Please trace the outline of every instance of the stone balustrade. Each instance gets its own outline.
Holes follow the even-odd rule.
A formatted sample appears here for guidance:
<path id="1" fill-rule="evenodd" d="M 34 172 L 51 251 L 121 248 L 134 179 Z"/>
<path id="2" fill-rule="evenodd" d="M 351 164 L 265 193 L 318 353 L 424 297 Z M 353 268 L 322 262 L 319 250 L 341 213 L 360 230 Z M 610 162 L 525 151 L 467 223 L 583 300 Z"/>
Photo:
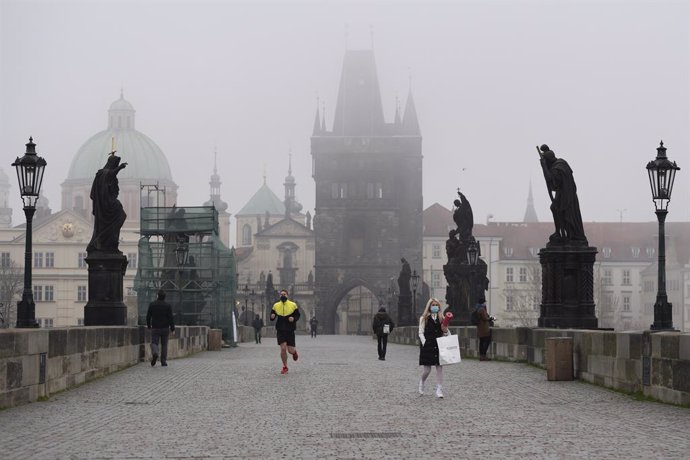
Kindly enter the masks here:
<path id="1" fill-rule="evenodd" d="M 647 331 L 623 332 L 588 330 L 525 328 L 492 328 L 492 343 L 488 355 L 495 359 L 525 362 L 545 368 L 545 357 L 544 340 L 549 337 L 571 337 L 573 341 L 573 361 L 575 377 L 585 381 L 612 388 L 634 393 L 638 392 L 662 401 L 677 404 L 690 404 L 690 333 L 662 332 L 651 333 Z M 475 327 L 451 327 L 452 334 L 458 334 L 462 357 L 478 357 L 478 341 Z M 414 327 L 395 328 L 389 339 L 390 343 L 416 344 L 418 328 Z"/>
<path id="2" fill-rule="evenodd" d="M 94 326 L 41 329 L 0 329 L 0 408 L 34 401 L 152 358 L 149 347 L 150 331 L 144 327 Z M 168 359 L 178 358 L 207 349 L 208 328 L 204 326 L 178 326 L 169 341 Z"/>

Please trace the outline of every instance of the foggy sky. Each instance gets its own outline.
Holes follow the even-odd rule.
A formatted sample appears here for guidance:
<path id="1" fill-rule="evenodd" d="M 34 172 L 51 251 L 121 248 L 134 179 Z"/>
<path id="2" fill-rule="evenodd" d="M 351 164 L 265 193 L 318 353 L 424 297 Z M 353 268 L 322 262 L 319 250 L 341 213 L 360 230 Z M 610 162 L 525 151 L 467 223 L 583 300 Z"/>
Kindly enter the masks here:
<path id="1" fill-rule="evenodd" d="M 208 199 L 214 152 L 217 148 L 222 195 L 234 215 L 261 185 L 265 168 L 270 186 L 281 198 L 291 148 L 297 197 L 307 211 L 314 208 L 314 188 L 309 147 L 317 96 L 326 104 L 327 126 L 331 130 L 344 49 L 374 49 L 386 120 L 392 122 L 397 96 L 403 108 L 411 84 L 423 138 L 425 208 L 437 201 L 450 209 L 458 186 L 468 196 L 479 224 L 491 213 L 495 221 L 522 221 L 530 181 L 533 185 L 536 210 L 540 220 L 551 220 L 548 198 L 534 145 L 546 143 L 573 167 L 584 221 L 618 221 L 622 209 L 625 222 L 655 220 L 645 167 L 663 138 L 669 158 L 681 166 L 669 211 L 669 221 L 690 219 L 689 2 L 649 1 L 466 1 L 236 2 L 182 1 L 32 1 L 0 0 L 0 146 L 4 160 L 0 166 L 11 178 L 15 225 L 24 221 L 11 162 L 23 153 L 28 137 L 33 135 L 39 153 L 48 161 L 43 188 L 54 212 L 60 211 L 60 184 L 65 180 L 72 157 L 89 137 L 107 127 L 107 110 L 123 88 L 125 97 L 136 109 L 136 128 L 153 139 L 166 155 L 179 190 L 178 205 L 199 205 Z"/>

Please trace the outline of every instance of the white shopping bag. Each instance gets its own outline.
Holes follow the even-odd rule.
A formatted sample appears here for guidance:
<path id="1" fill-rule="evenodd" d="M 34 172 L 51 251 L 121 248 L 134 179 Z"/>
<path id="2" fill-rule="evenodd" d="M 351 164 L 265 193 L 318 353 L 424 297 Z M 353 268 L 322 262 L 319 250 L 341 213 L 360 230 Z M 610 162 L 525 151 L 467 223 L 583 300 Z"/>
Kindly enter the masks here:
<path id="1" fill-rule="evenodd" d="M 441 337 L 436 339 L 439 350 L 439 365 L 446 365 L 460 363 L 461 359 L 458 336 L 456 335 L 447 335 L 449 336 Z"/>

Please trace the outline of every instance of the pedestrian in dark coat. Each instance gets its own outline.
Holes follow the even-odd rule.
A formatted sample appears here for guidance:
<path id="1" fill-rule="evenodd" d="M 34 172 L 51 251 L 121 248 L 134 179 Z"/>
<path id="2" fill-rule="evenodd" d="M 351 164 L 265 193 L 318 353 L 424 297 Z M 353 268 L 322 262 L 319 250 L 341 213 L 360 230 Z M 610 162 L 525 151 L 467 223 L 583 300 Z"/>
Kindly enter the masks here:
<path id="1" fill-rule="evenodd" d="M 157 300 L 151 302 L 148 308 L 146 318 L 147 324 L 147 328 L 151 330 L 151 351 L 152 353 L 151 366 L 155 366 L 157 360 L 159 356 L 158 345 L 160 341 L 160 361 L 162 366 L 167 366 L 167 357 L 169 334 L 175 330 L 172 308 L 165 300 L 166 294 L 164 290 L 159 290 L 157 296 Z"/>
<path id="2" fill-rule="evenodd" d="M 372 328 L 375 335 L 376 333 L 378 344 L 377 346 L 378 350 L 378 360 L 385 360 L 387 345 L 388 334 L 391 333 L 394 327 L 394 323 L 386 311 L 384 307 L 380 307 L 377 314 L 373 317 Z"/>
<path id="3" fill-rule="evenodd" d="M 264 328 L 264 323 L 263 321 L 258 314 L 256 314 L 254 319 L 253 320 L 252 325 L 255 331 L 255 340 L 256 344 L 260 344 L 261 343 L 262 331 L 263 326 Z"/>
<path id="4" fill-rule="evenodd" d="M 479 349 L 480 361 L 490 361 L 487 355 L 488 349 L 492 340 L 490 327 L 492 326 L 495 319 L 488 314 L 486 307 L 486 302 L 484 298 L 479 298 L 476 307 L 477 311 L 477 315 L 479 318 L 479 323 L 477 326 L 477 334 L 479 338 Z"/>
<path id="5" fill-rule="evenodd" d="M 437 379 L 436 394 L 437 398 L 443 398 L 442 390 L 443 380 L 443 374 L 442 367 L 439 362 L 439 349 L 436 339 L 443 336 L 448 335 L 448 329 L 442 326 L 442 315 L 440 302 L 436 298 L 431 298 L 427 303 L 424 311 L 419 321 L 419 326 L 418 333 L 420 341 L 420 346 L 419 365 L 424 366 L 420 381 L 418 390 L 420 395 L 424 395 L 424 384 L 431 371 L 431 366 L 435 366 Z"/>
<path id="6" fill-rule="evenodd" d="M 311 338 L 315 338 L 317 335 L 318 321 L 315 316 L 312 316 L 309 323 L 310 324 L 310 328 Z"/>

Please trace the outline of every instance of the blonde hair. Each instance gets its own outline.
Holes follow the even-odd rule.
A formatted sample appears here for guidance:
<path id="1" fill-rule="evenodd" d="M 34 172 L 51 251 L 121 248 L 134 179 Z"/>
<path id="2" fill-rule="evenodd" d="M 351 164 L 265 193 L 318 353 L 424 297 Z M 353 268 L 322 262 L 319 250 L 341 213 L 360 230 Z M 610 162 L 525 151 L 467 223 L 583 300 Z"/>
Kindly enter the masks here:
<path id="1" fill-rule="evenodd" d="M 422 314 L 420 317 L 420 323 L 424 322 L 425 323 L 430 314 L 430 309 L 432 304 L 435 304 L 439 306 L 439 314 L 438 312 L 439 317 L 443 317 L 442 316 L 444 309 L 441 303 L 438 299 L 432 297 L 428 301 Z"/>

